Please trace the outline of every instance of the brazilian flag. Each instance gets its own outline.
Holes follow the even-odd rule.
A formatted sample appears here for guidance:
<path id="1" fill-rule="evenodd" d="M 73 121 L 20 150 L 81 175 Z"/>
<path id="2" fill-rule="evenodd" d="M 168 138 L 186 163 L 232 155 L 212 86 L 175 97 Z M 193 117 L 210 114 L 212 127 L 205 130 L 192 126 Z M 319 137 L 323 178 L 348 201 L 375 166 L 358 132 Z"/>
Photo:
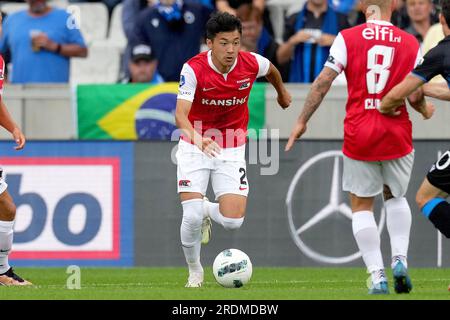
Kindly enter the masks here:
<path id="1" fill-rule="evenodd" d="M 157 85 L 137 84 L 87 85 L 78 85 L 76 91 L 76 108 L 79 139 L 100 140 L 136 140 L 140 139 L 161 140 L 170 140 L 172 132 L 176 129 L 175 121 L 176 98 L 178 91 L 178 83 L 165 83 Z M 249 111 L 250 115 L 249 128 L 257 130 L 263 128 L 265 123 L 265 83 L 255 83 L 252 89 L 249 100 Z"/>

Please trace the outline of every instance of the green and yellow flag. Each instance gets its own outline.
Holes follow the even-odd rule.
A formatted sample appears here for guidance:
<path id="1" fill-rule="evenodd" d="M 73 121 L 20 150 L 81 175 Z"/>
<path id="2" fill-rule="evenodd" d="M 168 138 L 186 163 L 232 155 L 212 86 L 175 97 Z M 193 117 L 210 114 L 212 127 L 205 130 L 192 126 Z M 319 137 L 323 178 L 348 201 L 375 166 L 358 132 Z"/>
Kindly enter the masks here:
<path id="1" fill-rule="evenodd" d="M 176 129 L 175 120 L 176 97 L 178 90 L 178 83 L 165 83 L 157 85 L 137 84 L 90 85 L 78 85 L 76 92 L 76 104 L 78 120 L 78 139 L 105 139 L 128 140 L 148 139 L 161 140 L 170 140 L 172 131 Z M 265 83 L 255 83 L 252 89 L 249 100 L 249 111 L 250 115 L 249 128 L 257 130 L 263 128 L 265 123 Z"/>

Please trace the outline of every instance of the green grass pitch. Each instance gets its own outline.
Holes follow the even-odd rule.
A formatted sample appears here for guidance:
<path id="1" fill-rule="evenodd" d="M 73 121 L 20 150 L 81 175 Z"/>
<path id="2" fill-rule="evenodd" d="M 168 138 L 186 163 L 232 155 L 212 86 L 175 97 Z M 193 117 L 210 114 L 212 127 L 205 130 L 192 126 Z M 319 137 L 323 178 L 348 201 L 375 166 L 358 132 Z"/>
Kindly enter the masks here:
<path id="1" fill-rule="evenodd" d="M 431 268 L 410 270 L 414 288 L 410 294 L 395 294 L 392 281 L 392 274 L 388 270 L 389 283 L 391 294 L 384 296 L 367 296 L 366 280 L 368 276 L 363 268 L 268 268 L 258 267 L 254 269 L 252 279 L 246 286 L 236 289 L 224 289 L 216 283 L 210 268 L 205 268 L 205 282 L 202 288 L 184 288 L 188 270 L 184 268 L 94 268 L 81 267 L 81 289 L 67 289 L 66 284 L 68 276 L 65 268 L 15 268 L 18 274 L 34 283 L 32 287 L 0 287 L 0 300 L 15 299 L 104 299 L 199 300 L 211 299 L 220 300 L 258 299 L 265 300 L 352 300 L 377 299 L 400 300 L 406 299 L 413 300 L 443 299 L 450 300 L 450 292 L 448 288 L 450 281 L 450 269 Z"/>

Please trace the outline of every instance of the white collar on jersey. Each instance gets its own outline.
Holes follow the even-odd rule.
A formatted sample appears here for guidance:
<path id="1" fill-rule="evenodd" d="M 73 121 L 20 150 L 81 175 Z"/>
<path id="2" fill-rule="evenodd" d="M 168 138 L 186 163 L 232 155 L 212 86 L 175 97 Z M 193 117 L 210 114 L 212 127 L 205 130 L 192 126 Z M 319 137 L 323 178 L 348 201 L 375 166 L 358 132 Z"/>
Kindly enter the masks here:
<path id="1" fill-rule="evenodd" d="M 234 63 L 231 67 L 229 71 L 227 73 L 223 73 L 218 70 L 214 64 L 212 60 L 211 51 L 210 49 L 207 54 L 208 62 L 208 63 L 213 70 L 222 75 L 226 78 L 229 73 L 234 69 L 237 63 L 237 58 Z"/>
<path id="2" fill-rule="evenodd" d="M 394 25 L 390 22 L 382 20 L 367 20 L 367 23 L 371 23 L 381 25 L 391 26 Z"/>

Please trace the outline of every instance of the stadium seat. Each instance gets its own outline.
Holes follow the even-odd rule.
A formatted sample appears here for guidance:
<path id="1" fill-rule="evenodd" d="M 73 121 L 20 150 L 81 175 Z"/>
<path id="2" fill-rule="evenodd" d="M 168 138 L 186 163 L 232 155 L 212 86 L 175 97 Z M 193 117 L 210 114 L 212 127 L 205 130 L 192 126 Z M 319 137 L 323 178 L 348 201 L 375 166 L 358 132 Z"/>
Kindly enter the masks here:
<path id="1" fill-rule="evenodd" d="M 1 4 L 1 10 L 8 15 L 17 11 L 24 10 L 25 10 L 28 8 L 28 4 L 26 3 L 7 2 L 6 2 Z"/>
<path id="2" fill-rule="evenodd" d="M 114 7 L 111 17 L 110 25 L 108 35 L 107 42 L 119 47 L 123 51 L 127 44 L 127 40 L 123 30 L 122 21 L 122 12 L 123 4 L 121 3 Z"/>
<path id="3" fill-rule="evenodd" d="M 75 17 L 79 19 L 80 28 L 87 45 L 89 45 L 98 40 L 102 40 L 106 39 L 107 34 L 108 22 L 108 10 L 105 4 L 99 2 L 95 3 L 77 3 L 68 7 L 68 9 Z"/>
<path id="4" fill-rule="evenodd" d="M 120 49 L 114 46 L 100 45 L 94 44 L 89 47 L 88 58 L 71 58 L 70 84 L 93 83 L 116 83 L 119 77 L 120 57 Z"/>
<path id="5" fill-rule="evenodd" d="M 303 7 L 306 0 L 305 1 L 297 2 L 292 3 L 288 8 L 286 14 L 286 16 L 289 16 L 298 12 L 302 10 Z"/>
<path id="6" fill-rule="evenodd" d="M 295 13 L 291 11 L 299 7 L 299 11 L 307 0 L 266 0 L 266 6 L 270 13 L 270 17 L 274 31 L 275 40 L 279 43 L 283 43 L 283 36 L 285 24 L 285 17 L 289 15 L 289 13 Z M 289 12 L 288 14 L 285 12 Z"/>

